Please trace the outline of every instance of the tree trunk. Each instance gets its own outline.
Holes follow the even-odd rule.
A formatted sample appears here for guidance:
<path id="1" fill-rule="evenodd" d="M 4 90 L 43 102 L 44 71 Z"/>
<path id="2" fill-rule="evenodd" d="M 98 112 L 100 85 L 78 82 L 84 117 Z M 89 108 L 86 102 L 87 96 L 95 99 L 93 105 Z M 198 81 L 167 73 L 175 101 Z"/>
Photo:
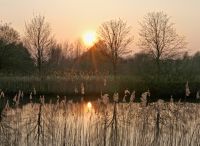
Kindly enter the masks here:
<path id="1" fill-rule="evenodd" d="M 117 57 L 115 56 L 113 56 L 112 65 L 113 63 L 113 73 L 115 81 L 116 81 L 117 71 Z"/>
<path id="2" fill-rule="evenodd" d="M 117 67 L 115 62 L 113 62 L 113 74 L 115 78 L 117 74 L 117 69 L 116 71 Z"/>
<path id="3" fill-rule="evenodd" d="M 157 70 L 157 74 L 161 73 L 160 72 L 160 58 L 156 58 L 156 62 Z"/>

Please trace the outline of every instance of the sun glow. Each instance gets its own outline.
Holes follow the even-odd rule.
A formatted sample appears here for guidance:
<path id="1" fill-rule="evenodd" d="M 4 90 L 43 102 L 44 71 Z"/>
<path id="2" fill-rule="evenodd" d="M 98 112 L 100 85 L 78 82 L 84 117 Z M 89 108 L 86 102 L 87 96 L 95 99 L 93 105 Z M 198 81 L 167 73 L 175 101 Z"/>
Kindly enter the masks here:
<path id="1" fill-rule="evenodd" d="M 96 34 L 95 32 L 91 31 L 90 32 L 86 32 L 83 36 L 83 40 L 84 44 L 88 47 L 90 47 L 94 45 L 97 39 Z"/>

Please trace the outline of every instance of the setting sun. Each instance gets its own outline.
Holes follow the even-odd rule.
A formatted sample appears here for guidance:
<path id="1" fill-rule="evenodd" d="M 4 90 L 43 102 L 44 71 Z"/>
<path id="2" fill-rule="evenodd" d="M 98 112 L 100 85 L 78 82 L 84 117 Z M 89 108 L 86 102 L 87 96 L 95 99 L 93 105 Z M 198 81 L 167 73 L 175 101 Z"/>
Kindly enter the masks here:
<path id="1" fill-rule="evenodd" d="M 91 102 L 88 102 L 87 105 L 88 109 L 91 110 L 92 106 Z"/>
<path id="2" fill-rule="evenodd" d="M 86 32 L 83 36 L 83 41 L 86 46 L 89 47 L 93 46 L 96 41 L 96 33 L 92 31 L 88 32 Z"/>

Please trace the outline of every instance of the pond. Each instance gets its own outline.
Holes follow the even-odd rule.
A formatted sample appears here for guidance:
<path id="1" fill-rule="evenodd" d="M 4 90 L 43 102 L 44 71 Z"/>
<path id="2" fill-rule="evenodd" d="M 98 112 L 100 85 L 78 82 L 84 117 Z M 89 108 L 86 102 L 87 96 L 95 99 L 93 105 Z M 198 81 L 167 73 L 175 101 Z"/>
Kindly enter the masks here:
<path id="1" fill-rule="evenodd" d="M 113 145 L 117 146 L 124 145 L 129 146 L 136 145 L 163 145 L 161 146 L 176 145 L 182 146 L 189 145 L 194 145 L 192 146 L 200 145 L 200 111 L 199 113 L 200 104 L 188 103 L 179 103 L 159 101 L 155 103 L 151 103 L 147 106 L 145 106 L 141 103 L 127 102 L 129 103 L 107 102 L 100 98 L 99 100 L 88 102 L 83 101 L 74 103 L 72 100 L 60 100 L 54 103 L 45 103 L 42 99 L 40 103 L 31 102 L 21 106 L 20 108 L 17 102 L 11 107 L 6 105 L 1 114 L 0 129 L 0 145 L 5 146 L 5 145 L 26 146 L 24 145 L 33 146 L 62 146 L 84 146 L 88 145 L 97 146 L 109 146 Z"/>

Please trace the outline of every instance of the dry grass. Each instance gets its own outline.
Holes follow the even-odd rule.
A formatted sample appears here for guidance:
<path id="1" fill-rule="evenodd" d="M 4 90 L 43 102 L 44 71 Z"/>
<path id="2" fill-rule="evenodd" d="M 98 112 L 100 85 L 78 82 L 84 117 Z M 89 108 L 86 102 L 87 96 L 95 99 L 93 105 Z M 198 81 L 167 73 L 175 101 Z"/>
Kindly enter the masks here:
<path id="1" fill-rule="evenodd" d="M 152 146 L 196 146 L 200 145 L 200 114 L 199 110 L 200 106 L 199 104 L 185 103 L 176 103 L 172 102 L 168 103 L 161 101 L 144 106 L 139 103 L 108 103 L 104 103 L 100 100 L 92 102 L 92 108 L 88 109 L 86 102 L 75 103 L 66 100 L 58 101 L 54 104 L 44 102 L 42 98 L 41 103 L 30 103 L 20 108 L 15 103 L 15 108 L 6 107 L 3 111 L 0 123 L 0 145 L 4 146 L 8 145 L 23 146 L 27 145 L 32 146 L 38 145 L 45 146 L 90 146 L 118 146 L 122 145 L 127 146 Z"/>

